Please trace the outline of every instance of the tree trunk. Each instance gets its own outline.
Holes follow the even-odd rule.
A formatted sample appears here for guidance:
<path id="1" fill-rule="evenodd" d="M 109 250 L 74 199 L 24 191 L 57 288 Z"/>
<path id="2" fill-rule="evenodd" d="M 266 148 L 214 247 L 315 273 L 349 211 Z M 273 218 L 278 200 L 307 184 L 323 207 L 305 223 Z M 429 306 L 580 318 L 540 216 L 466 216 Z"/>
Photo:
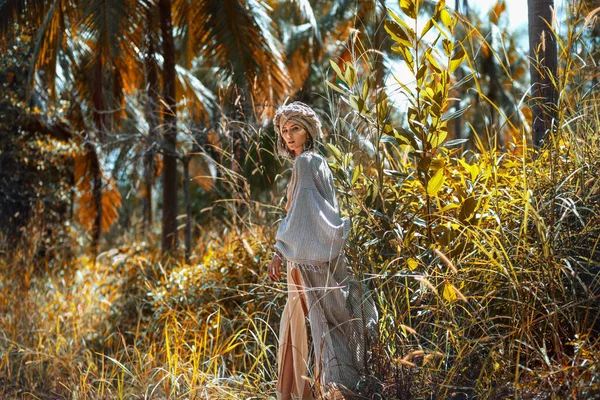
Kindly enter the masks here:
<path id="1" fill-rule="evenodd" d="M 98 253 L 102 229 L 101 225 L 102 217 L 102 178 L 101 167 L 99 159 L 99 153 L 96 148 L 92 143 L 92 138 L 88 137 L 87 140 L 86 150 L 90 153 L 91 159 L 90 163 L 92 184 L 92 195 L 95 211 L 94 223 L 92 227 L 92 238 L 91 249 L 94 261 Z M 105 123 L 103 89 L 102 51 L 96 57 L 94 69 L 94 76 L 92 98 L 93 108 L 93 119 L 98 133 L 97 140 L 101 144 L 104 138 Z"/>
<path id="2" fill-rule="evenodd" d="M 147 236 L 151 229 L 153 218 L 153 212 L 152 199 L 154 180 L 154 162 L 156 151 L 156 140 L 159 123 L 158 92 L 159 94 L 157 66 L 155 60 L 155 38 L 152 32 L 152 8 L 149 8 L 147 12 L 146 45 L 147 43 L 145 62 L 146 84 L 147 94 L 148 98 L 145 109 L 146 119 L 149 125 L 146 150 L 144 154 L 144 177 L 146 190 L 144 195 L 143 214 L 143 226 L 144 236 Z"/>
<path id="3" fill-rule="evenodd" d="M 192 241 L 192 223 L 191 206 L 190 183 L 189 164 L 190 160 L 190 156 L 184 156 L 183 159 L 184 181 L 184 198 L 186 217 L 185 233 L 184 237 L 185 245 L 185 261 L 189 264 L 190 260 Z"/>
<path id="4" fill-rule="evenodd" d="M 176 122 L 175 83 L 175 53 L 171 7 L 171 0 L 159 0 L 160 19 L 163 47 L 163 98 L 166 105 L 163 109 L 164 136 L 163 153 L 163 190 L 162 247 L 163 253 L 172 252 L 177 246 L 177 177 Z"/>
<path id="5" fill-rule="evenodd" d="M 552 10 L 554 6 L 554 0 L 528 0 L 529 40 L 531 64 L 530 62 L 531 91 L 533 102 L 532 108 L 533 120 L 533 138 L 534 146 L 539 147 L 552 126 L 552 122 L 556 115 L 556 88 L 552 82 L 552 77 L 556 76 L 557 66 L 557 46 L 555 37 L 551 28 L 552 24 Z"/>

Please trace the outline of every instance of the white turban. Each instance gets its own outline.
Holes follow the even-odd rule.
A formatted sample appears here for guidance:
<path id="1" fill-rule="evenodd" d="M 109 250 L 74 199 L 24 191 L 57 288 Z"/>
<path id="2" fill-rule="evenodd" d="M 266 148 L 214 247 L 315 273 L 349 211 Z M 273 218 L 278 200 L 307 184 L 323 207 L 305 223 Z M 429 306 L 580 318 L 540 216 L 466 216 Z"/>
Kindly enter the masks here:
<path id="1" fill-rule="evenodd" d="M 292 121 L 303 127 L 310 137 L 313 148 L 316 141 L 321 139 L 322 135 L 322 125 L 315 112 L 311 107 L 301 102 L 294 102 L 289 104 L 279 107 L 275 115 L 273 122 L 275 131 L 277 134 L 277 151 L 280 156 L 290 156 L 289 150 L 282 137 L 282 131 L 283 127 L 288 121 Z"/>

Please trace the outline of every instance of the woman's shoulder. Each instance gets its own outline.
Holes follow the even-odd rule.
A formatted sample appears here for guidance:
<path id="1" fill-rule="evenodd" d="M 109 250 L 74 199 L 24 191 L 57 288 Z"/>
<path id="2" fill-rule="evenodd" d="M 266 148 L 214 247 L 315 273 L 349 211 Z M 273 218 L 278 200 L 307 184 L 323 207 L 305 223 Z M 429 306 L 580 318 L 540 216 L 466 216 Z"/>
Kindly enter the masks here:
<path id="1" fill-rule="evenodd" d="M 327 162 L 325 158 L 320 154 L 313 151 L 305 151 L 295 158 L 294 162 L 294 166 L 298 168 L 307 167 L 312 165 L 317 167 L 323 163 Z"/>

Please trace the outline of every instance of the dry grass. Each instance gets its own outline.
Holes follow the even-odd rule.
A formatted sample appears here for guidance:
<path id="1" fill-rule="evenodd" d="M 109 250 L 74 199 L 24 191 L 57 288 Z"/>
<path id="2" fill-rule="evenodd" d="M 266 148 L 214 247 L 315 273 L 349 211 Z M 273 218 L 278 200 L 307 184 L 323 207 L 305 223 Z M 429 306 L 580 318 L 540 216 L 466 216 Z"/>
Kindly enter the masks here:
<path id="1" fill-rule="evenodd" d="M 153 252 L 133 244 L 104 254 L 94 266 L 86 256 L 73 261 L 72 265 L 59 271 L 40 272 L 39 266 L 30 265 L 23 267 L 3 258 L 1 274 L 4 278 L 0 294 L 2 334 L 0 338 L 0 393 L 3 398 L 169 398 L 225 399 L 264 398 L 271 392 L 272 362 L 274 358 L 272 325 L 277 313 L 276 302 L 281 301 L 269 288 L 256 283 L 261 271 L 257 264 L 230 234 L 228 242 L 212 243 L 221 250 L 207 251 L 201 264 L 192 266 L 177 262 L 165 266 L 155 260 Z M 254 256 L 262 257 L 259 245 Z M 248 237 L 247 243 L 257 239 Z"/>
<path id="2" fill-rule="evenodd" d="M 348 91 L 340 89 L 353 109 L 332 100 L 331 164 L 340 190 L 340 202 L 355 224 L 347 251 L 355 272 L 372 289 L 380 310 L 379 338 L 370 359 L 373 399 L 457 398 L 516 399 L 600 398 L 600 93 L 587 82 L 597 77 L 570 53 L 583 38 L 572 32 L 562 43 L 558 120 L 547 147 L 538 152 L 528 146 L 528 120 L 515 124 L 503 152 L 494 147 L 491 139 L 508 125 L 491 127 L 483 144 L 477 135 L 471 150 L 444 147 L 444 139 L 427 149 L 427 164 L 406 145 L 406 132 L 367 82 L 360 53 L 348 74 Z M 260 399 L 274 397 L 276 331 L 285 295 L 284 286 L 267 283 L 265 269 L 275 230 L 269 206 L 250 201 L 238 193 L 247 206 L 245 215 L 235 215 L 239 226 L 216 222 L 203 233 L 190 266 L 178 258 L 162 262 L 155 249 L 134 241 L 104 253 L 95 264 L 83 256 L 39 261 L 36 250 L 42 234 L 33 222 L 25 241 L 11 249 L 5 237 L 0 240 L 0 397 L 54 399 L 172 398 L 193 399 Z M 423 121 L 432 121 L 435 113 L 447 111 L 450 80 L 443 82 L 430 69 L 424 81 L 446 101 L 433 111 L 413 92 Z M 349 132 L 365 132 L 371 149 L 352 140 Z M 250 147 L 261 148 L 261 136 Z M 479 115 L 464 113 L 465 121 Z M 421 142 L 430 141 L 424 131 Z"/>

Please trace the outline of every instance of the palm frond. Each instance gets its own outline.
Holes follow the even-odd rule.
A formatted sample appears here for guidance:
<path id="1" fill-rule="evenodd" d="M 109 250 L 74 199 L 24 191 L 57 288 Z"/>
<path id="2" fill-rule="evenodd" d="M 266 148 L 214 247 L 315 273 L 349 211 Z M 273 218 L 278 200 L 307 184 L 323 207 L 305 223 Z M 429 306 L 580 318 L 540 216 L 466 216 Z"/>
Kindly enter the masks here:
<path id="1" fill-rule="evenodd" d="M 114 92 L 122 90 L 126 93 L 130 93 L 140 86 L 141 77 L 139 73 L 141 59 L 137 50 L 142 47 L 143 18 L 146 14 L 144 11 L 146 6 L 146 2 L 141 2 L 114 0 L 94 0 L 89 2 L 82 15 L 81 30 L 90 43 L 92 53 L 102 55 L 102 62 L 107 68 L 112 69 L 122 86 Z"/>
<path id="2" fill-rule="evenodd" d="M 239 87 L 244 88 L 255 104 L 275 103 L 288 94 L 290 87 L 290 79 L 285 65 L 282 45 L 275 36 L 271 20 L 263 3 L 256 0 L 202 0 L 195 3 L 193 30 L 205 59 L 212 60 L 219 69 Z"/>
<path id="3" fill-rule="evenodd" d="M 196 115 L 205 118 L 210 118 L 215 114 L 216 96 L 197 78 L 186 69 L 176 64 L 176 73 L 177 81 L 176 85 L 177 100 L 178 102 L 183 101 L 187 104 L 186 108 Z"/>
<path id="4" fill-rule="evenodd" d="M 34 51 L 29 70 L 28 81 L 28 88 L 32 87 L 35 75 L 38 69 L 43 68 L 46 75 L 45 79 L 50 97 L 53 98 L 55 93 L 57 59 L 63 43 L 63 36 L 65 29 L 65 22 L 63 10 L 63 0 L 55 0 L 46 13 L 44 20 L 37 32 L 36 37 Z"/>
<path id="5" fill-rule="evenodd" d="M 41 0 L 36 1 L 18 0 L 0 0 L 0 39 L 6 39 L 7 35 L 13 32 L 16 23 L 22 22 L 26 22 L 32 26 L 39 26 L 44 19 L 48 8 L 55 1 Z M 0 42 L 5 44 L 8 40 L 2 40 Z M 1 49 L 4 44 L 0 44 Z"/>
<path id="6" fill-rule="evenodd" d="M 192 11 L 194 4 L 194 0 L 180 0 L 173 3 L 173 18 L 175 29 L 174 34 L 176 41 L 176 46 L 179 57 L 179 64 L 185 68 L 190 69 L 192 65 L 192 61 L 197 53 L 198 49 L 197 39 L 192 30 L 194 24 L 193 17 L 194 13 Z"/>
<path id="7" fill-rule="evenodd" d="M 321 40 L 321 35 L 317 21 L 312 6 L 308 0 L 292 0 L 292 3 L 296 4 L 298 8 L 303 19 L 305 19 L 310 25 L 315 38 L 320 42 Z"/>

